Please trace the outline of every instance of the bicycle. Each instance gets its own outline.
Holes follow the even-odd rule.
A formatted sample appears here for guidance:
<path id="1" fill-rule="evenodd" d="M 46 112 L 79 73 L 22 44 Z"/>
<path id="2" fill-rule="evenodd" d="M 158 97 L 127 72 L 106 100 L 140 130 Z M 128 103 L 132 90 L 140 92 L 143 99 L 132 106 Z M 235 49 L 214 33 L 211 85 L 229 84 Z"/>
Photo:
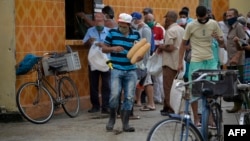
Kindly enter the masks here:
<path id="1" fill-rule="evenodd" d="M 239 114 L 239 119 L 236 114 L 236 119 L 237 119 L 239 125 L 250 125 L 250 84 L 243 84 L 239 82 L 239 84 L 237 84 L 237 86 L 238 94 L 241 95 L 243 102 L 244 109 L 242 110 L 238 113 L 237 114 Z"/>
<path id="2" fill-rule="evenodd" d="M 196 98 L 190 99 L 190 95 L 187 91 L 182 93 L 185 104 L 184 111 L 182 115 L 178 114 L 170 114 L 168 119 L 161 120 L 152 127 L 147 137 L 147 141 L 155 141 L 159 140 L 164 141 L 168 140 L 175 141 L 199 141 L 216 140 L 220 141 L 223 140 L 222 129 L 222 112 L 220 104 L 216 100 L 220 93 L 212 88 L 218 85 L 221 85 L 221 81 L 207 80 L 207 77 L 218 77 L 218 74 L 225 73 L 226 77 L 228 73 L 218 70 L 202 71 L 201 69 L 199 76 L 191 81 L 185 83 L 181 83 L 177 84 L 176 88 L 186 87 L 192 83 L 192 89 L 198 88 L 199 96 L 200 97 Z M 195 126 L 191 120 L 191 116 L 189 111 L 189 107 L 192 102 L 199 100 L 200 98 L 202 101 L 202 106 L 201 129 Z M 212 119 L 216 126 L 216 131 L 215 135 L 209 135 L 208 128 L 210 111 L 212 116 Z M 232 80 L 235 81 L 235 75 L 233 75 Z M 223 79 L 222 82 L 227 81 L 227 79 Z M 232 83 L 232 87 L 236 84 Z M 200 84 L 196 87 L 195 84 Z M 220 80 L 222 78 L 216 78 Z M 193 94 L 193 89 L 192 92 Z M 209 97 L 209 102 L 208 100 Z M 212 102 L 211 100 L 212 97 Z"/>
<path id="3" fill-rule="evenodd" d="M 17 106 L 22 116 L 29 121 L 36 124 L 42 124 L 47 122 L 51 119 L 53 115 L 55 110 L 62 107 L 65 112 L 69 117 L 73 118 L 77 116 L 79 112 L 80 104 L 80 100 L 76 85 L 70 77 L 69 72 L 65 67 L 65 63 L 62 63 L 62 60 L 67 60 L 67 56 L 75 55 L 75 53 L 48 53 L 44 56 L 40 57 L 37 56 L 38 61 L 33 67 L 33 69 L 36 73 L 36 82 L 27 82 L 22 85 L 17 91 L 16 100 Z M 48 80 L 47 75 L 52 75 L 54 79 L 54 85 Z M 43 66 L 47 60 L 47 68 Z M 76 59 L 80 60 L 79 59 L 78 55 Z M 48 58 L 51 62 L 48 63 Z M 77 68 L 80 69 L 80 66 Z M 45 57 L 49 55 L 49 57 Z"/>

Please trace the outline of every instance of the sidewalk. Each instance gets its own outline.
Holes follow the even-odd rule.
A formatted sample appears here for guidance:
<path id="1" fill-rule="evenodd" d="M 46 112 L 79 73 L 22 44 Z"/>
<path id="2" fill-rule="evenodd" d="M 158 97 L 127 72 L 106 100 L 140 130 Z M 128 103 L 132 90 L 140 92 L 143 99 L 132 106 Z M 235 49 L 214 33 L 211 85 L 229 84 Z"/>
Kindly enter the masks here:
<path id="1" fill-rule="evenodd" d="M 162 105 L 156 105 L 157 109 L 154 111 L 148 111 L 144 112 L 140 111 L 138 107 L 135 107 L 134 112 L 136 115 L 140 115 L 141 119 L 137 120 L 130 120 L 130 125 L 136 128 L 136 132 L 128 133 L 123 133 L 116 135 L 112 132 L 106 132 L 105 127 L 108 120 L 108 115 L 101 114 L 99 113 L 91 114 L 86 111 L 82 111 L 78 117 L 74 118 L 69 118 L 66 114 L 56 115 L 46 124 L 38 125 L 26 122 L 0 123 L 0 140 L 3 141 L 140 141 L 145 141 L 148 133 L 151 127 L 157 122 L 162 119 L 167 118 L 160 115 L 160 110 L 162 107 Z M 223 114 L 223 118 L 224 124 L 237 124 L 235 114 L 230 114 L 226 113 L 225 109 L 231 108 L 233 103 L 226 103 L 222 103 Z M 121 130 L 121 120 L 117 119 L 115 126 L 115 129 Z"/>

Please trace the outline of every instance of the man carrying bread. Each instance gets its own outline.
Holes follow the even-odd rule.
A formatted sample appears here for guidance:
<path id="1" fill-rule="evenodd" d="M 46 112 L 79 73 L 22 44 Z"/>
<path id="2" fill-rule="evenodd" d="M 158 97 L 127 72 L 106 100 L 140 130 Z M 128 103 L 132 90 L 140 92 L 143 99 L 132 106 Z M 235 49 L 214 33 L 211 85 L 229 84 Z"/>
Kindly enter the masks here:
<path id="1" fill-rule="evenodd" d="M 109 120 L 106 126 L 106 131 L 113 131 L 115 123 L 116 117 L 116 109 L 118 108 L 120 95 L 122 89 L 124 92 L 124 96 L 123 101 L 121 107 L 121 117 L 123 128 L 122 128 L 124 132 L 134 132 L 135 128 L 129 126 L 129 118 L 132 108 L 134 101 L 134 97 L 136 86 L 137 78 L 136 69 L 136 65 L 131 63 L 131 60 L 127 56 L 129 50 L 133 47 L 134 43 L 140 40 L 140 36 L 138 32 L 134 30 L 132 30 L 131 26 L 132 16 L 125 13 L 120 13 L 118 21 L 118 28 L 111 29 L 105 39 L 104 44 L 102 44 L 102 51 L 106 53 L 110 53 L 110 58 L 113 65 L 113 69 L 111 71 L 111 93 L 109 102 L 110 108 L 110 115 Z"/>

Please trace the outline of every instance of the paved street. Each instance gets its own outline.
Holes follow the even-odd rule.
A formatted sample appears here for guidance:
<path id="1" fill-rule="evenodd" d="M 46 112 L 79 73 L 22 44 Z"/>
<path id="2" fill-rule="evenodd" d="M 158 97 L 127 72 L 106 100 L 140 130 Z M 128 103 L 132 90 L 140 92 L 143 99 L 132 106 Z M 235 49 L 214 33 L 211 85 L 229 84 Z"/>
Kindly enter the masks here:
<path id="1" fill-rule="evenodd" d="M 95 114 L 91 114 L 86 111 L 81 111 L 80 115 L 76 118 L 70 118 L 63 114 L 54 116 L 48 123 L 40 125 L 33 124 L 29 122 L 0 123 L 0 141 L 145 141 L 148 133 L 151 127 L 158 121 L 166 117 L 161 116 L 159 112 L 163 105 L 157 105 L 157 109 L 154 111 L 148 111 L 144 112 L 140 111 L 138 107 L 135 107 L 135 114 L 140 115 L 141 119 L 137 120 L 130 120 L 130 124 L 136 128 L 136 132 L 132 133 L 123 133 L 115 135 L 113 132 L 106 132 L 105 127 L 108 120 L 107 115 L 101 114 L 99 113 Z M 232 107 L 232 103 L 226 103 L 222 102 L 223 114 L 223 118 L 224 124 L 237 124 L 235 114 L 230 114 L 226 113 L 225 109 Z M 121 120 L 118 118 L 114 129 L 121 129 Z"/>

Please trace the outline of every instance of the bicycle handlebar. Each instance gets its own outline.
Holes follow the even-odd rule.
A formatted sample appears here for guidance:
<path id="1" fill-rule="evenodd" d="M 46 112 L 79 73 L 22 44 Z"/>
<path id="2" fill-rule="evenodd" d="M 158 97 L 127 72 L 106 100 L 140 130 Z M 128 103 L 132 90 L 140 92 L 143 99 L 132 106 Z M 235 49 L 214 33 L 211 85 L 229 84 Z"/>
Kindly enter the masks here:
<path id="1" fill-rule="evenodd" d="M 208 82 L 214 85 L 217 84 L 215 82 L 205 79 L 204 78 L 204 77 L 209 76 L 217 76 L 214 74 L 204 73 L 197 78 L 196 79 L 185 83 L 179 82 L 176 84 L 176 88 L 178 88 L 191 84 L 199 82 Z"/>
<path id="2" fill-rule="evenodd" d="M 66 45 L 66 52 L 48 52 L 43 54 L 43 56 L 47 56 L 47 55 L 51 57 L 52 58 L 56 58 L 61 57 L 68 53 L 72 53 L 73 52 L 70 46 L 68 45 Z"/>

